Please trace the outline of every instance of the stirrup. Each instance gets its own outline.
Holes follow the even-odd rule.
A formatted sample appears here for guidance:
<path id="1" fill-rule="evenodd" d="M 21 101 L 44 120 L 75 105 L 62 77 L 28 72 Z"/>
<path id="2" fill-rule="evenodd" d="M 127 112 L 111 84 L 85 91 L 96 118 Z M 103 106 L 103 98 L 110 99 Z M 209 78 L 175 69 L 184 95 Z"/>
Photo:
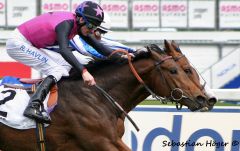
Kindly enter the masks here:
<path id="1" fill-rule="evenodd" d="M 38 107 L 40 106 L 35 106 L 38 104 L 34 103 L 30 103 L 32 104 L 29 104 L 29 107 L 28 105 L 24 112 L 24 116 L 25 116 L 32 119 L 37 121 L 37 122 L 49 124 L 51 123 L 51 119 L 47 112 L 44 110 L 41 112 Z"/>

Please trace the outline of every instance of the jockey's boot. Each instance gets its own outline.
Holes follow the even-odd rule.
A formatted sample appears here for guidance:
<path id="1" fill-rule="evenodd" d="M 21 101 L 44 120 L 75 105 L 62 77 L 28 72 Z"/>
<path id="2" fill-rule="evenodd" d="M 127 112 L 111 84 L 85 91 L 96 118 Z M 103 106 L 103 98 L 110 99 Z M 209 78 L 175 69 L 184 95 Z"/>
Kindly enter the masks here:
<path id="1" fill-rule="evenodd" d="M 47 123 L 47 124 L 51 123 L 51 119 L 46 110 L 42 108 L 42 111 L 40 111 L 40 107 L 43 107 L 43 102 L 45 99 L 47 95 L 52 87 L 56 82 L 55 77 L 51 75 L 47 77 L 46 77 L 37 88 L 36 92 L 31 96 L 29 103 L 27 107 L 24 112 L 24 116 L 28 117 L 42 123 Z"/>

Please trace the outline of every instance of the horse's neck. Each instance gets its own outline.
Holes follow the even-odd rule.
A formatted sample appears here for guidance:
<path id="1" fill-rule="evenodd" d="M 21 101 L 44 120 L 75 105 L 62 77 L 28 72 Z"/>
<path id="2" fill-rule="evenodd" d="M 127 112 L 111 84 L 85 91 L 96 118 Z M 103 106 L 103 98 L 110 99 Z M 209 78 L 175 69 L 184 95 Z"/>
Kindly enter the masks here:
<path id="1" fill-rule="evenodd" d="M 113 98 L 122 106 L 124 110 L 128 112 L 129 111 L 142 101 L 149 95 L 140 83 L 133 74 L 130 69 L 128 65 L 124 65 L 109 65 L 105 67 L 103 67 L 99 69 L 93 69 L 89 71 L 93 74 L 97 84 L 108 93 L 110 94 L 112 98 Z M 70 80 L 65 80 L 61 82 L 60 86 L 61 92 L 59 92 L 63 94 L 59 94 L 64 97 L 62 98 L 66 98 L 68 97 L 64 96 L 66 92 L 71 93 L 71 98 L 74 97 L 79 99 L 90 100 L 90 98 L 92 103 L 94 98 L 98 102 L 102 102 L 101 97 L 95 95 L 100 95 L 95 93 L 93 88 L 91 87 L 84 86 L 83 81 L 79 79 L 74 81 Z M 71 102 L 75 101 L 75 103 L 79 103 L 80 102 L 73 98 Z M 141 69 L 141 67 L 139 67 L 138 63 L 135 63 L 136 68 Z M 67 102 L 63 102 L 61 103 L 65 103 L 69 104 Z M 137 70 L 141 72 L 143 71 Z M 106 100 L 106 98 L 103 99 Z"/>
<path id="2" fill-rule="evenodd" d="M 134 108 L 141 102 L 146 99 L 149 95 L 149 94 L 146 90 L 142 85 L 137 86 L 134 90 L 131 90 L 131 96 L 124 100 L 123 100 L 122 104 L 123 102 L 123 108 L 124 108 L 126 112 L 128 112 L 132 110 Z"/>
<path id="3" fill-rule="evenodd" d="M 141 102 L 146 98 L 147 98 L 149 94 L 143 86 L 132 73 L 128 65 L 125 65 L 125 66 L 117 68 L 108 75 L 108 78 L 104 78 L 99 80 L 99 85 L 103 85 L 110 95 L 122 106 L 124 110 L 128 112 Z M 142 66 L 137 63 L 136 62 L 135 66 Z M 140 68 L 142 67 L 137 67 Z M 142 72 L 144 71 L 139 71 Z"/>

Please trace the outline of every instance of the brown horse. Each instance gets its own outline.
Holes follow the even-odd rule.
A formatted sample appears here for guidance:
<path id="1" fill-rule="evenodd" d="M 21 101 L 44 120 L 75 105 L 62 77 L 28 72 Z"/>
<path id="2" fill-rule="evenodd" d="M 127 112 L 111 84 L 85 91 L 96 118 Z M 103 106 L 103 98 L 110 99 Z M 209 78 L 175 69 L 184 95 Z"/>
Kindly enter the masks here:
<path id="1" fill-rule="evenodd" d="M 212 95 L 212 92 L 208 92 L 209 90 L 208 86 L 206 84 L 205 80 L 201 77 L 197 71 L 192 65 L 185 55 L 182 52 L 179 46 L 175 41 L 171 41 L 171 43 L 170 43 L 166 40 L 164 40 L 165 52 L 169 55 L 173 57 L 173 58 L 176 62 L 184 71 L 188 76 L 191 81 L 198 87 L 200 88 L 207 97 L 207 101 L 204 103 L 208 103 L 205 105 L 208 106 L 208 109 L 211 110 L 213 106 L 217 101 L 217 98 Z"/>
<path id="2" fill-rule="evenodd" d="M 47 150 L 52 151 L 130 151 L 130 149 L 125 145 L 121 139 L 124 132 L 124 114 L 116 110 L 113 106 L 96 88 L 86 86 L 80 77 L 74 76 L 73 78 L 63 79 L 58 83 L 59 91 L 59 96 L 58 105 L 53 113 L 51 113 L 52 123 L 46 130 L 46 138 Z M 155 45 L 151 45 L 147 47 L 149 51 L 139 58 L 134 61 L 133 64 L 139 75 L 143 80 L 146 86 L 159 96 L 168 97 L 176 101 L 173 93 L 176 88 L 183 92 L 184 97 L 179 103 L 187 106 L 192 112 L 210 106 L 203 103 L 202 99 L 206 99 L 205 95 L 188 77 L 176 62 L 169 56 L 164 53 L 160 48 Z M 146 89 L 137 79 L 132 73 L 127 64 L 104 63 L 104 62 L 89 68 L 90 72 L 96 77 L 96 82 L 118 102 L 126 112 L 131 111 L 135 106 L 148 97 L 150 93 Z M 0 150 L 7 151 L 31 151 L 36 150 L 37 146 L 34 129 L 26 130 L 15 130 L 0 123 Z"/>

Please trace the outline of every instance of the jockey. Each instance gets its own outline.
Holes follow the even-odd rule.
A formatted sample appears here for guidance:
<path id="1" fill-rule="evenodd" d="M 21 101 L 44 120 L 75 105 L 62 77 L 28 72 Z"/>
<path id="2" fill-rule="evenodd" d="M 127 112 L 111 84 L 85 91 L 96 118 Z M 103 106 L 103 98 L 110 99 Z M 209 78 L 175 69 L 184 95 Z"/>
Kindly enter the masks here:
<path id="1" fill-rule="evenodd" d="M 100 41 L 103 45 L 105 45 L 113 50 L 117 50 L 120 49 L 128 51 L 130 53 L 132 53 L 136 51 L 134 48 L 131 48 L 127 46 L 115 41 L 105 37 L 103 35 L 109 32 L 111 27 L 111 21 L 109 16 L 105 11 L 104 14 L 104 19 L 100 26 L 98 26 L 94 33 L 95 38 Z M 107 57 L 103 55 L 96 50 L 92 47 L 88 45 L 86 41 L 78 35 L 77 35 L 72 39 L 70 41 L 70 45 L 81 54 L 84 54 L 85 56 L 89 56 L 89 57 L 80 57 L 82 58 L 78 60 L 84 64 L 88 64 L 87 63 L 94 60 L 95 59 L 107 59 Z"/>
<path id="2" fill-rule="evenodd" d="M 62 76 L 68 76 L 71 68 L 74 67 L 82 76 L 84 82 L 91 86 L 96 84 L 96 83 L 93 77 L 87 70 L 76 58 L 72 52 L 72 48 L 69 45 L 69 40 L 77 34 L 84 38 L 101 53 L 108 56 L 111 53 L 109 49 L 102 46 L 102 44 L 96 41 L 91 41 L 88 35 L 91 33 L 100 25 L 104 18 L 104 13 L 101 7 L 97 3 L 90 1 L 85 1 L 76 8 L 75 13 L 67 12 L 49 12 L 36 17 L 22 24 L 15 29 L 11 38 L 7 40 L 6 45 L 7 53 L 14 59 L 37 70 L 44 75 L 46 75 L 46 77 L 38 87 L 34 95 L 31 97 L 28 105 L 24 112 L 24 116 L 34 119 L 40 122 L 48 123 L 52 122 L 48 113 L 44 109 L 40 110 L 42 104 L 53 85 L 60 80 Z M 54 57 L 50 56 L 51 51 L 48 50 L 44 51 L 40 48 L 44 48 L 48 46 L 57 45 L 59 45 L 59 52 L 53 52 L 56 56 Z"/>

